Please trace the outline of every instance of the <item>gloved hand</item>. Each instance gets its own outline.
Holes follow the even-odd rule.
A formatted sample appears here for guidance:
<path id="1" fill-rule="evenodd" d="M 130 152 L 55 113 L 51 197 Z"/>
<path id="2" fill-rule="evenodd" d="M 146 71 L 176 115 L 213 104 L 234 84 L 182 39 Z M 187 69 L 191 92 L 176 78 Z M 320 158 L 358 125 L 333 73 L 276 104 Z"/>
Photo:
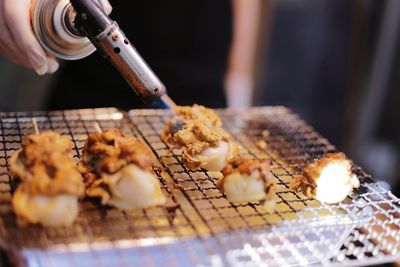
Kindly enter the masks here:
<path id="1" fill-rule="evenodd" d="M 43 75 L 47 73 L 53 73 L 58 70 L 59 64 L 53 56 L 46 54 L 36 38 L 32 30 L 30 12 L 31 2 L 36 0 L 0 0 L 0 53 L 12 61 L 23 66 L 34 69 L 39 75 Z M 112 8 L 110 4 L 107 0 L 98 0 L 101 6 L 103 7 L 107 14 L 111 13 Z"/>

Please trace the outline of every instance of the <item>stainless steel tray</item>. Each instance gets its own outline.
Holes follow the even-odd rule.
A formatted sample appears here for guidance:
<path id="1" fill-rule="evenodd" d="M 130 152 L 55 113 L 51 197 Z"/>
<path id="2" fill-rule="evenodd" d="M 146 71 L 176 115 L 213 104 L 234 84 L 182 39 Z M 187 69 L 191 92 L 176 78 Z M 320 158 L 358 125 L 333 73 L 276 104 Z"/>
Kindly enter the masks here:
<path id="1" fill-rule="evenodd" d="M 259 203 L 236 205 L 228 201 L 214 185 L 220 174 L 203 171 L 189 171 L 181 163 L 180 150 L 164 143 L 160 138 L 164 122 L 171 116 L 167 110 L 133 110 L 127 113 L 112 108 L 32 113 L 2 113 L 0 121 L 0 244 L 12 264 L 34 266 L 166 266 L 256 266 L 260 265 L 271 266 L 318 264 L 323 265 L 364 265 L 400 260 L 400 203 L 398 199 L 379 185 L 359 167 L 354 164 L 354 170 L 363 184 L 343 202 L 336 205 L 325 205 L 289 190 L 289 183 L 300 170 L 313 159 L 337 150 L 296 115 L 284 107 L 263 107 L 237 112 L 226 110 L 219 110 L 225 127 L 242 147 L 242 153 L 258 158 L 269 158 L 273 161 L 272 172 L 277 182 L 276 207 L 271 210 Z M 83 200 L 80 204 L 81 211 L 76 223 L 71 228 L 47 229 L 38 226 L 18 227 L 10 205 L 10 201 L 14 185 L 8 170 L 8 159 L 20 146 L 22 136 L 33 132 L 31 118 L 36 117 L 40 131 L 53 130 L 70 137 L 74 144 L 74 156 L 77 161 L 88 134 L 95 131 L 93 122 L 98 122 L 103 129 L 116 127 L 136 136 L 153 149 L 155 166 L 154 170 L 169 200 L 168 206 L 130 212 L 124 212 L 110 208 L 100 207 L 91 201 Z M 271 133 L 267 148 L 261 149 L 255 145 L 264 129 Z"/>

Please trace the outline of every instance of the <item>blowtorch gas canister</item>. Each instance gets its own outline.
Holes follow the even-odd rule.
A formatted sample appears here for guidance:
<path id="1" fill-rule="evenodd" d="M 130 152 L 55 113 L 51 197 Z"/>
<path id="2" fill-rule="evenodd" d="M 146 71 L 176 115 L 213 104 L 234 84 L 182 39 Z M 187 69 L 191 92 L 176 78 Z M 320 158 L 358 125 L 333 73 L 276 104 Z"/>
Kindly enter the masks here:
<path id="1" fill-rule="evenodd" d="M 43 48 L 50 54 L 58 58 L 68 60 L 75 60 L 83 58 L 89 55 L 96 50 L 111 63 L 112 63 L 143 102 L 150 103 L 158 99 L 166 93 L 166 88 L 129 41 L 116 22 L 110 19 L 99 2 L 92 0 L 37 0 L 33 2 L 31 9 L 32 27 L 34 32 Z"/>
<path id="2" fill-rule="evenodd" d="M 37 0 L 32 2 L 31 11 L 31 21 L 33 30 L 40 44 L 48 53 L 53 55 L 58 58 L 66 60 L 76 60 L 81 59 L 93 53 L 96 49 L 87 37 L 84 36 L 74 29 L 69 23 L 74 19 L 70 17 L 76 15 L 69 0 Z"/>

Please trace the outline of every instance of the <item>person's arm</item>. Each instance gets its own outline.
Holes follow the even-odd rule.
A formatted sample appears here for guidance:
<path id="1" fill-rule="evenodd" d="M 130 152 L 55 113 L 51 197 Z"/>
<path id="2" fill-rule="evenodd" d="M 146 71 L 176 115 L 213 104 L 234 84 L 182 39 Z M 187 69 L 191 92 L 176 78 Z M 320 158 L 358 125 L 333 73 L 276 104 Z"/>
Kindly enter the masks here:
<path id="1" fill-rule="evenodd" d="M 253 77 L 254 69 L 255 52 L 257 44 L 261 11 L 261 0 L 232 0 L 233 12 L 233 37 L 229 57 L 228 67 L 225 79 L 225 89 L 228 107 L 239 108 L 251 107 L 254 85 Z"/>
<path id="2" fill-rule="evenodd" d="M 31 5 L 35 0 L 0 0 L 0 54 L 12 61 L 23 66 L 34 69 L 39 75 L 43 75 L 47 73 L 53 73 L 57 70 L 59 65 L 55 58 L 46 54 L 36 38 L 32 30 L 30 9 Z M 101 4 L 107 13 L 111 13 L 111 6 L 107 0 L 99 0 Z"/>

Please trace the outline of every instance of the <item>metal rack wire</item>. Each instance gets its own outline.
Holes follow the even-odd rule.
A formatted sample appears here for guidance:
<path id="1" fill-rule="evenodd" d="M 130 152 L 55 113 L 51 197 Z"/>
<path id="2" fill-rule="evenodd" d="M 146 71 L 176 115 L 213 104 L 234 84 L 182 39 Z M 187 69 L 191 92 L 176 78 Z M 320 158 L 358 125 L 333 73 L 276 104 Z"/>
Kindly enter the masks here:
<path id="1" fill-rule="evenodd" d="M 272 172 L 277 182 L 276 205 L 273 209 L 259 203 L 237 204 L 230 203 L 215 186 L 220 174 L 202 170 L 190 171 L 181 162 L 181 150 L 163 142 L 159 137 L 165 122 L 170 116 L 169 111 L 153 110 L 136 110 L 126 113 L 113 109 L 76 110 L 70 111 L 26 113 L 2 113 L 0 123 L 0 245 L 15 260 L 33 266 L 107 266 L 111 265 L 126 266 L 156 266 L 160 265 L 183 266 L 191 265 L 208 266 L 240 266 L 244 264 L 257 265 L 333 264 L 362 265 L 371 263 L 392 261 L 400 258 L 400 203 L 398 199 L 378 185 L 360 167 L 354 166 L 354 170 L 362 182 L 362 186 L 342 203 L 335 205 L 325 205 L 290 190 L 289 183 L 306 164 L 325 153 L 336 151 L 334 147 L 294 114 L 282 107 L 263 107 L 240 112 L 225 110 L 219 111 L 225 127 L 242 147 L 241 152 L 257 158 L 269 158 L 272 162 Z M 46 229 L 39 226 L 18 227 L 9 201 L 15 186 L 8 170 L 8 159 L 20 146 L 22 136 L 33 132 L 31 121 L 32 116 L 36 118 L 40 131 L 53 130 L 70 137 L 74 144 L 74 158 L 79 161 L 80 152 L 89 133 L 95 132 L 94 122 L 98 122 L 101 128 L 119 128 L 126 133 L 134 135 L 152 147 L 155 165 L 154 171 L 169 199 L 167 207 L 158 207 L 130 212 L 124 212 L 110 208 L 100 207 L 92 201 L 84 200 L 80 203 L 81 213 L 72 228 Z M 255 143 L 262 139 L 262 130 L 270 131 L 266 148 L 259 148 Z"/>

